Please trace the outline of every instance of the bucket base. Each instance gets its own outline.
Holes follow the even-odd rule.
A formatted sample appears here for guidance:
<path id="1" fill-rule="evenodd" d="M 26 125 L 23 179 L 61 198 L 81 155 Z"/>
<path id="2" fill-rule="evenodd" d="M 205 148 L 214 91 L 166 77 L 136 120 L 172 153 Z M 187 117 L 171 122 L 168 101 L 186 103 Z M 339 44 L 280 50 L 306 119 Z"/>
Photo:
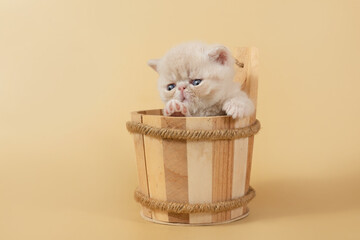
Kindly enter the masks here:
<path id="1" fill-rule="evenodd" d="M 242 219 L 248 216 L 249 214 L 249 208 L 247 208 L 245 213 L 242 215 L 233 219 L 227 221 L 210 223 L 180 223 L 166 222 L 153 219 L 144 216 L 142 212 L 140 212 L 141 217 L 146 220 L 154 223 L 167 225 L 184 226 L 203 226 L 218 225 L 225 224 L 237 221 Z"/>

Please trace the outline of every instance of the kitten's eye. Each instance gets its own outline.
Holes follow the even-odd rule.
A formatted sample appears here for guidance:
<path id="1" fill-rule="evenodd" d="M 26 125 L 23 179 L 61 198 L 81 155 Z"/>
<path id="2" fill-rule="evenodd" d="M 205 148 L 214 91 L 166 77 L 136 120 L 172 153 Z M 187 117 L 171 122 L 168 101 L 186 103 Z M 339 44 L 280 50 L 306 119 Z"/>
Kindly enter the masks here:
<path id="1" fill-rule="evenodd" d="M 170 91 L 175 88 L 176 85 L 174 84 L 170 84 L 167 86 L 167 90 Z"/>
<path id="2" fill-rule="evenodd" d="M 202 79 L 194 79 L 196 80 L 192 80 L 191 83 L 192 85 L 197 86 L 202 82 Z"/>

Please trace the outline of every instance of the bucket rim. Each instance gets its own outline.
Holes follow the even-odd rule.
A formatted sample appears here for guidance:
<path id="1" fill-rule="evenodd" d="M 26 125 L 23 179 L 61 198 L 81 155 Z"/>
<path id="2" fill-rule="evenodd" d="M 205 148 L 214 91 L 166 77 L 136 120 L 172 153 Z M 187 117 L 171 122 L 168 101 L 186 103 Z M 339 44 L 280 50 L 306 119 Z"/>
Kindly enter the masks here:
<path id="1" fill-rule="evenodd" d="M 162 109 L 150 109 L 148 110 L 140 110 L 131 112 L 132 115 L 138 115 L 157 116 L 161 118 L 168 119 L 179 119 L 177 120 L 184 119 L 182 120 L 189 119 L 232 119 L 232 117 L 227 115 L 206 116 L 188 116 L 190 117 L 182 116 L 166 116 L 162 114 Z"/>

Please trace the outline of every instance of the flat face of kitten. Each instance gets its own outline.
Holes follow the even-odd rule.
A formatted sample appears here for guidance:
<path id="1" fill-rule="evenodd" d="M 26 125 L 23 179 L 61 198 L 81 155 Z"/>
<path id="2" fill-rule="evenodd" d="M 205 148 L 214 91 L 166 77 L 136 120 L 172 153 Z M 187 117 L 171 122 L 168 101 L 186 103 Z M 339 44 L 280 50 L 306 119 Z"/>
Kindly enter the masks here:
<path id="1" fill-rule="evenodd" d="M 221 109 L 222 100 L 233 86 L 234 68 L 234 60 L 227 48 L 221 45 L 209 45 L 199 42 L 192 42 L 179 45 L 169 50 L 162 59 L 149 61 L 149 65 L 159 73 L 158 86 L 161 98 L 166 103 L 173 99 L 184 103 L 191 115 L 197 115 L 197 112 L 214 107 L 217 103 Z"/>

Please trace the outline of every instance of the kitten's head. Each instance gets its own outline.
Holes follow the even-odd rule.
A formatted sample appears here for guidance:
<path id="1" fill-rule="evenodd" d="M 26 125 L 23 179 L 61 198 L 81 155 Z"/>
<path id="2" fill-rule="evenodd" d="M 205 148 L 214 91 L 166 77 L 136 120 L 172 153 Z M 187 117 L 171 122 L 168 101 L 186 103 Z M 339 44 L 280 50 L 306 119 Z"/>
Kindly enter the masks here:
<path id="1" fill-rule="evenodd" d="M 172 99 L 184 102 L 188 106 L 190 113 L 195 112 L 202 108 L 210 107 L 218 103 L 223 99 L 232 83 L 234 75 L 234 59 L 229 51 L 225 46 L 219 45 L 209 45 L 199 42 L 182 43 L 169 50 L 163 58 L 151 60 L 148 63 L 153 69 L 159 73 L 158 86 L 161 98 L 165 103 Z"/>

